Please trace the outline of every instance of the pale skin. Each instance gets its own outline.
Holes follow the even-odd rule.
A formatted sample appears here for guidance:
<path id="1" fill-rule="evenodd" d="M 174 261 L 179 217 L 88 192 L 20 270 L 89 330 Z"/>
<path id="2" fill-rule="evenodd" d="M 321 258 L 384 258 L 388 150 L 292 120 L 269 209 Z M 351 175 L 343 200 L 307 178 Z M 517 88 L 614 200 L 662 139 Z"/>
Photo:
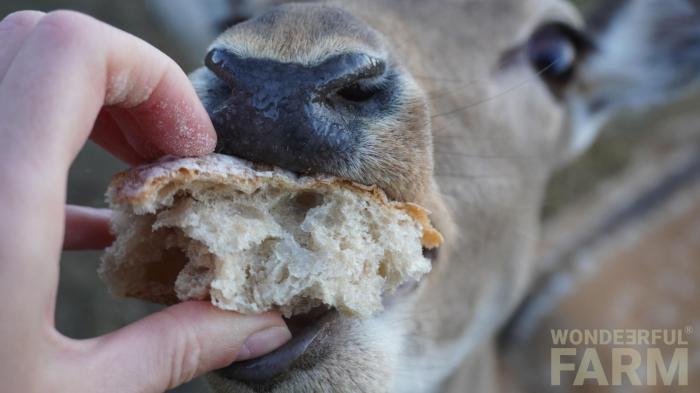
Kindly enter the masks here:
<path id="1" fill-rule="evenodd" d="M 166 154 L 189 156 L 211 153 L 217 140 L 210 121 L 182 70 L 169 58 L 145 42 L 84 15 L 65 11 L 52 13 L 22 12 L 10 15 L 0 22 L 0 229 L 0 341 L 0 380 L 5 391 L 29 392 L 52 391 L 89 392 L 161 392 L 236 360 L 259 356 L 277 348 L 291 337 L 280 315 L 272 313 L 249 317 L 216 309 L 206 302 L 190 302 L 171 307 L 105 336 L 78 341 L 64 336 L 53 326 L 61 249 L 99 249 L 109 244 L 108 211 L 66 205 L 67 170 L 81 148 L 89 138 L 128 164 L 140 164 Z"/>

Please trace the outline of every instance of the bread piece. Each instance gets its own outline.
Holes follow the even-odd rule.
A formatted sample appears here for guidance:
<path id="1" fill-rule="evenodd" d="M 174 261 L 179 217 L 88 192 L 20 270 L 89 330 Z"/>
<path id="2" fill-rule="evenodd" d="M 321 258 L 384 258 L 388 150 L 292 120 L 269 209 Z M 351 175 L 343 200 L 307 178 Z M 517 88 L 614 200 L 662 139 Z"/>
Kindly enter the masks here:
<path id="1" fill-rule="evenodd" d="M 442 236 L 430 224 L 427 211 L 415 204 L 390 202 L 381 190 L 330 177 L 300 177 L 280 169 L 256 170 L 252 164 L 229 156 L 213 154 L 202 158 L 167 159 L 117 175 L 107 191 L 108 200 L 114 210 L 113 229 L 117 239 L 104 255 L 100 274 L 115 295 L 135 297 L 166 304 L 193 299 L 208 299 L 219 308 L 250 314 L 278 309 L 287 317 L 306 312 L 322 304 L 332 306 L 348 316 L 367 317 L 382 309 L 381 294 L 395 290 L 403 282 L 419 279 L 431 269 L 431 262 L 422 255 L 422 247 L 433 248 L 442 243 Z"/>

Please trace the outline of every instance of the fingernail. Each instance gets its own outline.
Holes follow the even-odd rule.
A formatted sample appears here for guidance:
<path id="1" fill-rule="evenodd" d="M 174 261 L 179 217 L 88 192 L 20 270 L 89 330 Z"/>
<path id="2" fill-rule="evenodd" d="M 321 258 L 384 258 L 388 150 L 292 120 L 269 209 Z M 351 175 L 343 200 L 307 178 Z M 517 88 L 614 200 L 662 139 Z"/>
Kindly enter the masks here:
<path id="1" fill-rule="evenodd" d="M 255 333 L 247 338 L 237 356 L 236 361 L 241 361 L 246 360 L 264 355 L 278 348 L 291 339 L 292 335 L 286 327 L 274 326 Z"/>

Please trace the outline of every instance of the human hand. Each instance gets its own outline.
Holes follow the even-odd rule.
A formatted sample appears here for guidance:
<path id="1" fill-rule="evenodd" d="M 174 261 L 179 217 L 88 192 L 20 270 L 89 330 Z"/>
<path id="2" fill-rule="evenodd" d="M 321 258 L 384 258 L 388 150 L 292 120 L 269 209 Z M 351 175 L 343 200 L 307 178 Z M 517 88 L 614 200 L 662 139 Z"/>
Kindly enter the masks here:
<path id="1" fill-rule="evenodd" d="M 0 22 L 0 207 L 0 341 L 0 379 L 5 392 L 69 391 L 74 392 L 162 392 L 205 372 L 228 365 L 233 361 L 258 356 L 277 348 L 291 337 L 285 323 L 276 312 L 251 317 L 219 310 L 204 302 L 190 302 L 174 306 L 105 336 L 86 340 L 74 340 L 61 335 L 53 326 L 61 247 L 73 249 L 101 248 L 109 244 L 108 211 L 65 206 L 68 169 L 88 137 L 124 161 L 135 165 L 166 154 L 187 156 L 211 153 L 217 137 L 185 74 L 168 57 L 142 41 L 85 15 L 63 11 L 54 13 L 22 12 L 10 15 Z"/>

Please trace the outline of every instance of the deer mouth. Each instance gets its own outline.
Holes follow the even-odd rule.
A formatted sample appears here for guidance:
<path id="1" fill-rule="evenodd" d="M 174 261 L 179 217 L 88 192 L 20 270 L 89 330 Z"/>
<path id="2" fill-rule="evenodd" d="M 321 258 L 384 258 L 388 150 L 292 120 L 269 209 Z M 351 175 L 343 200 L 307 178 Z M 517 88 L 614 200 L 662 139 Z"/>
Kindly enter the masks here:
<path id="1" fill-rule="evenodd" d="M 295 366 L 297 361 L 324 333 L 335 322 L 340 320 L 344 317 L 334 308 L 326 306 L 320 306 L 307 313 L 284 319 L 292 335 L 292 339 L 281 347 L 263 356 L 240 362 L 235 362 L 224 368 L 214 371 L 221 377 L 231 380 L 256 384 L 268 382 L 284 374 Z M 398 301 L 415 290 L 419 282 L 413 281 L 402 284 L 392 293 L 383 295 L 384 313 Z"/>
<path id="2" fill-rule="evenodd" d="M 225 368 L 215 372 L 222 377 L 245 382 L 261 382 L 268 381 L 284 373 L 291 368 L 296 360 L 305 353 L 307 349 L 317 338 L 327 325 L 339 317 L 338 311 L 323 305 L 307 313 L 284 319 L 292 335 L 292 339 L 283 346 L 264 356 L 240 362 L 236 362 Z"/>

